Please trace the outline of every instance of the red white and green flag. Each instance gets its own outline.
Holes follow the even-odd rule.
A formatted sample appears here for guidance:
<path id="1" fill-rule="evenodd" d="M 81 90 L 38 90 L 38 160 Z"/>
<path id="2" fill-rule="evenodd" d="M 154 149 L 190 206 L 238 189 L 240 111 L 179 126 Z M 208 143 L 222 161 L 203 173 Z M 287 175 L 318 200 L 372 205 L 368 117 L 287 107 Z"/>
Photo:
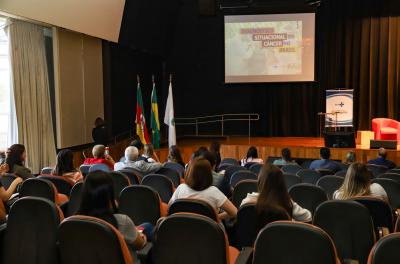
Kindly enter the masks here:
<path id="1" fill-rule="evenodd" d="M 136 113 L 136 117 L 135 121 L 136 125 L 136 133 L 140 138 L 143 144 L 147 144 L 150 143 L 147 127 L 144 112 L 142 96 L 140 85 L 139 81 L 137 87 L 137 96 Z"/>

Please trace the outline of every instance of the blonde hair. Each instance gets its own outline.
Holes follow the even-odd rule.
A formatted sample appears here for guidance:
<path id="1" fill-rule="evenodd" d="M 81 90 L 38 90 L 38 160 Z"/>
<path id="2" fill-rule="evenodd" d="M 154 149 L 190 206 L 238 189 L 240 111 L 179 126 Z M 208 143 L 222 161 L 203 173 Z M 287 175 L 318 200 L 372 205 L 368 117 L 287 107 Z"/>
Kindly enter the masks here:
<path id="1" fill-rule="evenodd" d="M 359 163 L 355 162 L 350 165 L 348 169 L 343 183 L 339 190 L 338 199 L 349 199 L 358 196 L 365 196 L 370 195 L 370 180 L 371 176 L 366 166 L 366 165 Z"/>

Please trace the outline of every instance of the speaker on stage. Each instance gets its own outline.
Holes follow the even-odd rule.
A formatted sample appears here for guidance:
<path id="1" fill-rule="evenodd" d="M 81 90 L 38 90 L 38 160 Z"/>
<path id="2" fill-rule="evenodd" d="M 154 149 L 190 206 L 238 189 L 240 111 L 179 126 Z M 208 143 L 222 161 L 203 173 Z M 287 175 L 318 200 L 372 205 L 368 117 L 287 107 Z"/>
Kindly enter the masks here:
<path id="1" fill-rule="evenodd" d="M 355 143 L 355 133 L 353 132 L 325 132 L 324 137 L 325 146 L 327 147 L 336 148 L 355 148 L 356 144 Z"/>
<path id="2" fill-rule="evenodd" d="M 382 147 L 386 149 L 397 149 L 397 140 L 370 140 L 370 149 L 378 149 Z"/>

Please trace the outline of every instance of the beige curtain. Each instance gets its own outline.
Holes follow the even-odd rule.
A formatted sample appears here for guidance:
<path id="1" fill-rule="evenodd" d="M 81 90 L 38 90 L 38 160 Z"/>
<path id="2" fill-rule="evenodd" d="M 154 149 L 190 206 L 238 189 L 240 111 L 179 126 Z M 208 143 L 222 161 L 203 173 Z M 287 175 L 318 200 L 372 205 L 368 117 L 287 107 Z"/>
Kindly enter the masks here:
<path id="1" fill-rule="evenodd" d="M 12 69 L 12 83 L 14 95 L 18 129 L 18 137 L 19 143 L 24 144 L 27 150 L 27 157 L 26 166 L 30 168 L 33 173 L 39 173 L 41 168 L 55 164 L 56 151 L 52 126 L 48 74 L 45 51 L 45 43 L 43 27 L 26 22 L 14 20 L 10 20 L 8 24 L 8 33 L 10 45 L 10 57 Z"/>

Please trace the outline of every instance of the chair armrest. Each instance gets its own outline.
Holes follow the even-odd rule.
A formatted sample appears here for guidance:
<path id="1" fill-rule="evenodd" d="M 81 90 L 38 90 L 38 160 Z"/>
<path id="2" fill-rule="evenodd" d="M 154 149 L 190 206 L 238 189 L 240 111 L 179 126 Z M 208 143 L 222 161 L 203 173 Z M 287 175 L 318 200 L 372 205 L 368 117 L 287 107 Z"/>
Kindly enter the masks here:
<path id="1" fill-rule="evenodd" d="M 241 251 L 235 262 L 235 264 L 250 264 L 252 262 L 253 252 L 253 248 L 249 247 L 244 247 Z"/>
<path id="2" fill-rule="evenodd" d="M 148 263 L 147 259 L 148 259 L 150 253 L 153 246 L 151 242 L 148 242 L 142 249 L 137 251 L 137 255 L 141 263 Z"/>

